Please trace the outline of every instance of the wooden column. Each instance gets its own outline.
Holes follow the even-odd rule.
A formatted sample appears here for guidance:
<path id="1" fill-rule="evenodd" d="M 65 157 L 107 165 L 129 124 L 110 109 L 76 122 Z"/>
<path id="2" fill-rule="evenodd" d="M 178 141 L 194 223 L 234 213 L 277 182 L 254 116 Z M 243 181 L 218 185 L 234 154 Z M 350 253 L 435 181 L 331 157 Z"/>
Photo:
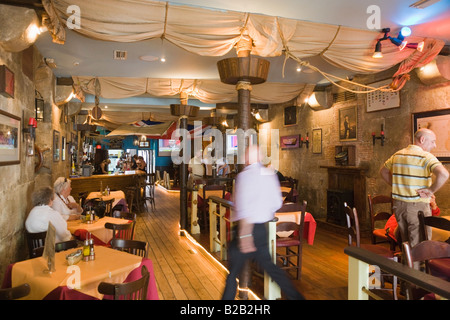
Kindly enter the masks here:
<path id="1" fill-rule="evenodd" d="M 249 38 L 243 38 L 237 45 L 237 49 L 238 57 L 234 58 L 225 59 L 218 62 L 218 68 L 221 80 L 223 83 L 236 85 L 236 89 L 238 92 L 238 129 L 247 130 L 253 127 L 253 119 L 251 113 L 251 93 L 252 85 L 259 84 L 265 82 L 267 78 L 270 63 L 266 60 L 250 55 L 252 40 Z M 239 295 L 241 299 L 248 299 L 248 293 L 246 289 L 248 286 L 250 275 L 247 261 L 247 264 L 239 278 L 239 287 L 244 290 L 240 291 Z M 237 168 L 239 173 L 245 168 L 245 164 L 238 163 Z M 249 145 L 249 141 L 245 141 L 245 148 Z"/>
<path id="2" fill-rule="evenodd" d="M 187 230 L 188 226 L 187 219 L 187 190 L 188 168 L 188 164 L 183 161 L 180 165 L 180 230 Z M 187 121 L 188 117 L 193 117 L 197 115 L 199 107 L 187 105 L 187 94 L 182 92 L 180 95 L 181 104 L 171 104 L 171 114 L 176 116 L 180 116 L 180 122 L 179 129 L 187 129 Z M 190 141 L 186 141 L 186 143 L 191 143 Z"/>

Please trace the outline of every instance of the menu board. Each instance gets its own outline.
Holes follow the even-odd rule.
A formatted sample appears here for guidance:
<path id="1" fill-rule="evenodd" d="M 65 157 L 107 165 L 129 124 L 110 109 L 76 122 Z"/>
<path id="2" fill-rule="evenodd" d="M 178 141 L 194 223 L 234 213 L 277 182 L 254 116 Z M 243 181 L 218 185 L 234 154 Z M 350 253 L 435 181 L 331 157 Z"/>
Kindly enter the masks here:
<path id="1" fill-rule="evenodd" d="M 378 90 L 376 91 L 370 92 L 365 95 L 367 95 L 366 100 L 367 112 L 371 112 L 400 107 L 400 98 L 399 91 L 395 92 L 387 92 Z M 370 84 L 371 88 L 372 87 L 378 88 L 390 84 L 392 80 L 388 79 L 382 81 Z"/>

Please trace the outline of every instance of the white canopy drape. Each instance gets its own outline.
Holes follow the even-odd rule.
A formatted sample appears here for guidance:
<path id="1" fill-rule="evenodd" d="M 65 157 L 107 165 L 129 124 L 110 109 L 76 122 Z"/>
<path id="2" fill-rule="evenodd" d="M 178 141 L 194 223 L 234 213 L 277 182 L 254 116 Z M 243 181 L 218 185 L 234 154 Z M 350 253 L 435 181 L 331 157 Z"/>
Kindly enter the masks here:
<path id="1" fill-rule="evenodd" d="M 222 56 L 229 52 L 243 35 L 251 36 L 254 46 L 251 53 L 265 57 L 278 56 L 286 52 L 299 59 L 311 56 L 320 55 L 329 62 L 342 68 L 359 72 L 378 72 L 390 68 L 416 53 L 412 48 L 401 51 L 387 41 L 383 43 L 383 59 L 372 58 L 375 43 L 380 34 L 374 30 L 365 30 L 352 28 L 242 12 L 209 9 L 179 5 L 172 5 L 167 2 L 143 0 L 43 0 L 43 4 L 51 19 L 50 31 L 54 33 L 55 41 L 64 42 L 64 35 L 61 31 L 61 21 L 72 23 L 71 12 L 67 13 L 68 6 L 75 5 L 80 9 L 81 16 L 79 28 L 74 30 L 91 38 L 110 41 L 131 42 L 162 37 L 180 47 L 197 54 L 207 56 Z M 424 39 L 418 37 L 409 37 L 410 42 L 418 42 Z M 436 44 L 442 48 L 444 42 L 440 40 Z"/>

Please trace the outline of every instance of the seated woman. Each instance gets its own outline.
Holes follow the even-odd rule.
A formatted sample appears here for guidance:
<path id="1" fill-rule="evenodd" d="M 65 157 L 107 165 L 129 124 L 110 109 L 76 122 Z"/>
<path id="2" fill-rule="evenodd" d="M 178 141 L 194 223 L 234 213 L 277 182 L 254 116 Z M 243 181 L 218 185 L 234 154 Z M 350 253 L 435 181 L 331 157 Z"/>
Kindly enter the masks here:
<path id="1" fill-rule="evenodd" d="M 386 235 L 392 238 L 394 241 L 398 242 L 399 237 L 398 224 L 396 219 L 395 214 L 392 214 L 390 218 L 386 221 L 385 227 Z M 436 201 L 435 200 L 435 195 L 432 195 L 430 202 L 432 216 L 439 216 L 440 214 L 440 209 L 437 205 Z"/>
<path id="2" fill-rule="evenodd" d="M 55 243 L 71 240 L 72 237 L 67 228 L 67 223 L 63 218 L 60 213 L 51 208 L 54 197 L 54 191 L 49 187 L 44 187 L 33 192 L 32 197 L 33 208 L 30 212 L 26 220 L 25 225 L 26 230 L 31 233 L 35 233 L 47 231 L 48 229 L 49 222 L 54 226 L 56 233 Z"/>
<path id="3" fill-rule="evenodd" d="M 71 182 L 68 178 L 60 177 L 55 181 L 54 186 L 55 198 L 53 202 L 52 208 L 60 213 L 65 220 L 74 220 L 79 219 L 81 214 L 83 210 L 80 205 L 76 203 L 74 199 L 70 194 L 71 190 Z"/>
<path id="4" fill-rule="evenodd" d="M 226 158 L 220 158 L 222 159 L 218 159 L 216 163 L 217 169 L 217 176 L 222 177 L 227 177 L 230 172 L 230 168 L 229 166 Z"/>

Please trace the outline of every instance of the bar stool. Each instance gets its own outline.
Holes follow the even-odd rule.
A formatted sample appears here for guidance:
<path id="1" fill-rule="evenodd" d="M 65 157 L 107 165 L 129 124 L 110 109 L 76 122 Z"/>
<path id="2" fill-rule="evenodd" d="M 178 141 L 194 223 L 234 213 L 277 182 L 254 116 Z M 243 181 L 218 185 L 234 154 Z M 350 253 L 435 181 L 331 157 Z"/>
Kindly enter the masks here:
<path id="1" fill-rule="evenodd" d="M 149 201 L 153 212 L 155 209 L 155 184 L 156 174 L 154 173 L 147 173 L 147 179 L 144 184 L 144 203 L 147 207 L 147 201 Z"/>

